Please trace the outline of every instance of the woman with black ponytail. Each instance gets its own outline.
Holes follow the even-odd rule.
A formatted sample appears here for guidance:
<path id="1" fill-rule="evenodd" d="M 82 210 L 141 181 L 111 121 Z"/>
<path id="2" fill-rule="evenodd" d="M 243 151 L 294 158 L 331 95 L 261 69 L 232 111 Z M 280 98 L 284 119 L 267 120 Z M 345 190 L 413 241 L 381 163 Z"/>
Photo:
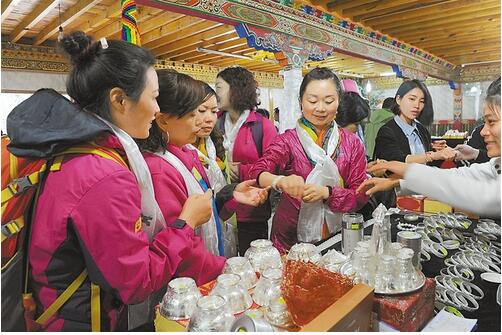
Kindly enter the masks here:
<path id="1" fill-rule="evenodd" d="M 7 121 L 11 142 L 9 150 L 19 156 L 48 159 L 75 145 L 84 146 L 93 152 L 65 155 L 62 164 L 47 174 L 33 214 L 31 239 L 29 245 L 29 275 L 38 317 L 73 283 L 78 283 L 75 293 L 45 321 L 39 321 L 39 327 L 47 331 L 127 330 L 131 325 L 124 314 L 129 310 L 124 305 L 142 303 L 153 293 L 166 285 L 184 259 L 191 254 L 194 230 L 211 216 L 211 198 L 198 195 L 188 198 L 178 217 L 169 222 L 165 220 L 154 197 L 152 182 L 146 163 L 133 139 L 147 138 L 159 109 L 156 99 L 159 93 L 158 79 L 154 67 L 154 58 L 149 51 L 123 41 L 102 39 L 97 42 L 81 31 L 62 37 L 59 45 L 70 57 L 73 68 L 68 76 L 67 91 L 75 104 L 52 90 L 40 90 L 13 111 Z M 148 319 L 151 315 L 147 303 L 142 316 Z"/>

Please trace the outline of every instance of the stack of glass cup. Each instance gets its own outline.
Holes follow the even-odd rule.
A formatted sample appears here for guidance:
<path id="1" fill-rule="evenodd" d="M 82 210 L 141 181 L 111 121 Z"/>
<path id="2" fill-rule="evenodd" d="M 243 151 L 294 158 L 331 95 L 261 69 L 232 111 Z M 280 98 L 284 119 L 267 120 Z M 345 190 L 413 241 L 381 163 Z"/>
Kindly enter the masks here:
<path id="1" fill-rule="evenodd" d="M 412 260 L 414 253 L 412 249 L 408 248 L 404 248 L 401 244 L 396 242 L 388 244 L 386 250 L 381 254 L 372 254 L 368 241 L 360 241 L 356 246 L 350 257 L 354 274 L 354 281 L 357 283 L 362 283 L 375 288 L 376 292 L 381 293 L 391 293 L 406 292 L 415 289 L 420 283 L 421 277 L 419 271 L 413 265 Z"/>
<path id="2" fill-rule="evenodd" d="M 347 262 L 343 263 L 343 259 L 338 255 L 323 256 L 320 264 L 327 269 L 334 272 L 339 272 L 353 278 L 355 283 L 362 283 L 375 288 L 375 292 L 393 294 L 408 292 L 420 287 L 425 277 L 421 274 L 419 262 L 415 268 L 412 261 L 414 254 L 414 250 L 404 247 L 401 243 L 397 242 L 391 243 L 390 230 L 390 216 L 385 215 L 382 223 L 379 227 L 374 227 L 372 238 L 368 240 L 361 239 L 356 243 L 351 252 L 344 256 L 348 256 Z"/>

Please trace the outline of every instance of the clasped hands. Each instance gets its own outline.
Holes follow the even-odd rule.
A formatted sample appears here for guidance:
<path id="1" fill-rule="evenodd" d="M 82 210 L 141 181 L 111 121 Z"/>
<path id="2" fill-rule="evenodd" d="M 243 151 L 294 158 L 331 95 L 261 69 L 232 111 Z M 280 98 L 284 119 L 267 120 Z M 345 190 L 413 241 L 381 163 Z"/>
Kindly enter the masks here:
<path id="1" fill-rule="evenodd" d="M 372 162 L 368 163 L 367 172 L 372 174 L 374 177 L 363 182 L 356 190 L 357 193 L 364 193 L 369 196 L 371 196 L 376 193 L 382 191 L 390 190 L 399 185 L 399 179 L 404 176 L 410 164 L 396 161 L 377 160 Z M 392 172 L 391 176 L 388 178 L 381 178 L 386 172 Z"/>

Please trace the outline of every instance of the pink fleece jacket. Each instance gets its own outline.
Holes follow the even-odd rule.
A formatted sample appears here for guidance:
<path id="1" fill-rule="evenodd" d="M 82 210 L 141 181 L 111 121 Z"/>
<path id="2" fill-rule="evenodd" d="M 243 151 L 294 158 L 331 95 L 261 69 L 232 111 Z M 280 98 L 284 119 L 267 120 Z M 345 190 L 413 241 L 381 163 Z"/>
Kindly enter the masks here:
<path id="1" fill-rule="evenodd" d="M 90 331 L 90 280 L 101 287 L 102 330 L 116 330 L 119 312 L 127 304 L 142 302 L 150 294 L 166 285 L 178 273 L 193 273 L 201 283 L 214 277 L 216 271 L 207 274 L 201 269 L 208 264 L 200 247 L 200 241 L 189 226 L 179 229 L 168 227 L 156 235 L 150 244 L 141 225 L 141 196 L 135 176 L 130 170 L 115 162 L 95 155 L 67 155 L 59 171 L 49 172 L 34 215 L 32 238 L 29 247 L 29 260 L 31 268 L 31 282 L 39 312 L 46 309 L 65 288 L 86 268 L 88 272 L 88 277 L 74 295 L 48 322 L 44 330 L 53 331 Z M 97 141 L 101 145 L 117 149 L 124 156 L 120 143 L 116 137 L 109 135 Z M 176 214 L 168 216 L 168 224 L 176 219 Z M 218 260 L 217 264 L 221 267 L 222 261 Z"/>
<path id="2" fill-rule="evenodd" d="M 367 197 L 362 193 L 356 193 L 356 189 L 366 178 L 366 163 L 364 146 L 354 134 L 339 128 L 341 141 L 336 162 L 339 172 L 344 182 L 344 188 L 333 187 L 331 196 L 326 200 L 332 212 L 350 212 L 358 209 L 367 202 Z M 291 129 L 277 136 L 276 140 L 269 147 L 263 157 L 252 166 L 249 172 L 249 177 L 256 178 L 261 172 L 266 171 L 274 174 L 289 175 L 295 174 L 306 179 L 313 168 L 304 151 L 295 129 Z M 297 223 L 301 201 L 283 192 L 274 217 L 271 234 L 271 238 L 275 246 L 282 252 L 289 250 L 291 246 L 297 242 Z"/>
<path id="3" fill-rule="evenodd" d="M 253 123 L 257 121 L 256 112 L 250 112 L 248 117 L 238 132 L 236 137 L 232 155 L 234 162 L 240 162 L 240 181 L 254 179 L 249 175 L 249 171 L 252 166 L 260 157 L 253 138 L 251 127 Z M 263 222 L 269 219 L 271 212 L 269 201 L 260 206 L 255 207 L 244 205 L 238 205 L 237 210 L 237 220 L 240 222 Z M 265 153 L 267 149 L 274 141 L 277 135 L 277 131 L 273 123 L 266 118 L 262 118 L 263 126 L 263 133 L 262 152 Z"/>

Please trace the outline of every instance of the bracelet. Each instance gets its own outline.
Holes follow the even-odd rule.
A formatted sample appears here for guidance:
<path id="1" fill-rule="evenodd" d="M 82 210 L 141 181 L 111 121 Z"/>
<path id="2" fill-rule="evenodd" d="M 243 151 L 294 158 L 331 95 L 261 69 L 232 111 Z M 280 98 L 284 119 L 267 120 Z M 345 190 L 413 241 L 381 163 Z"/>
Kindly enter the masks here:
<path id="1" fill-rule="evenodd" d="M 460 242 L 457 240 L 444 240 L 442 244 L 446 249 L 451 250 L 458 249 L 460 245 Z"/>
<path id="2" fill-rule="evenodd" d="M 430 260 L 431 258 L 430 254 L 426 251 L 425 250 L 421 250 L 420 257 L 421 262 L 426 262 Z"/>
<path id="3" fill-rule="evenodd" d="M 462 292 L 473 297 L 474 299 L 479 300 L 483 298 L 484 294 L 482 290 L 476 285 L 470 282 L 464 281 L 460 281 L 460 288 L 461 292 Z M 478 295 L 473 294 L 473 291 L 477 291 Z"/>
<path id="4" fill-rule="evenodd" d="M 428 251 L 440 258 L 444 258 L 448 255 L 448 251 L 439 243 L 436 243 L 434 242 L 429 245 L 426 246 L 426 251 Z"/>
<path id="5" fill-rule="evenodd" d="M 277 188 L 277 183 L 278 183 L 280 179 L 284 178 L 286 176 L 280 175 L 282 176 L 277 176 L 272 182 L 272 186 L 271 184 L 272 189 L 273 189 L 278 192 L 283 192 Z"/>
<path id="6" fill-rule="evenodd" d="M 433 161 L 432 154 L 429 150 L 428 152 L 425 152 L 425 157 L 426 163 L 432 162 Z"/>
<path id="7" fill-rule="evenodd" d="M 412 224 L 406 223 L 402 223 L 402 222 L 397 225 L 397 229 L 405 231 L 414 231 L 416 230 L 416 226 Z"/>
<path id="8" fill-rule="evenodd" d="M 485 265 L 486 270 L 489 272 L 494 272 L 499 273 L 501 272 L 501 268 L 495 264 L 493 263 L 489 263 Z"/>
<path id="9" fill-rule="evenodd" d="M 440 234 L 436 231 L 427 233 L 428 236 L 430 240 L 436 243 L 443 243 L 443 239 Z M 431 238 L 432 237 L 433 237 L 437 240 L 436 241 Z"/>
<path id="10" fill-rule="evenodd" d="M 461 292 L 455 292 L 455 296 L 458 300 L 463 302 L 463 307 L 461 308 L 468 312 L 473 311 L 479 309 L 479 304 L 472 296 L 464 294 Z M 469 306 L 469 301 L 472 305 L 472 307 Z"/>
<path id="11" fill-rule="evenodd" d="M 443 275 L 448 276 L 457 277 L 463 280 L 469 281 L 473 280 L 475 276 L 473 272 L 469 268 L 457 265 L 453 265 L 447 267 L 440 270 L 440 274 Z"/>
<path id="12" fill-rule="evenodd" d="M 465 280 L 470 281 L 474 280 L 475 276 L 472 270 L 469 268 L 456 265 L 452 267 L 454 268 L 453 269 L 454 273 L 459 277 Z"/>
<path id="13" fill-rule="evenodd" d="M 465 318 L 460 311 L 456 308 L 452 306 L 445 306 L 444 309 L 448 312 L 457 316 L 461 318 Z"/>

